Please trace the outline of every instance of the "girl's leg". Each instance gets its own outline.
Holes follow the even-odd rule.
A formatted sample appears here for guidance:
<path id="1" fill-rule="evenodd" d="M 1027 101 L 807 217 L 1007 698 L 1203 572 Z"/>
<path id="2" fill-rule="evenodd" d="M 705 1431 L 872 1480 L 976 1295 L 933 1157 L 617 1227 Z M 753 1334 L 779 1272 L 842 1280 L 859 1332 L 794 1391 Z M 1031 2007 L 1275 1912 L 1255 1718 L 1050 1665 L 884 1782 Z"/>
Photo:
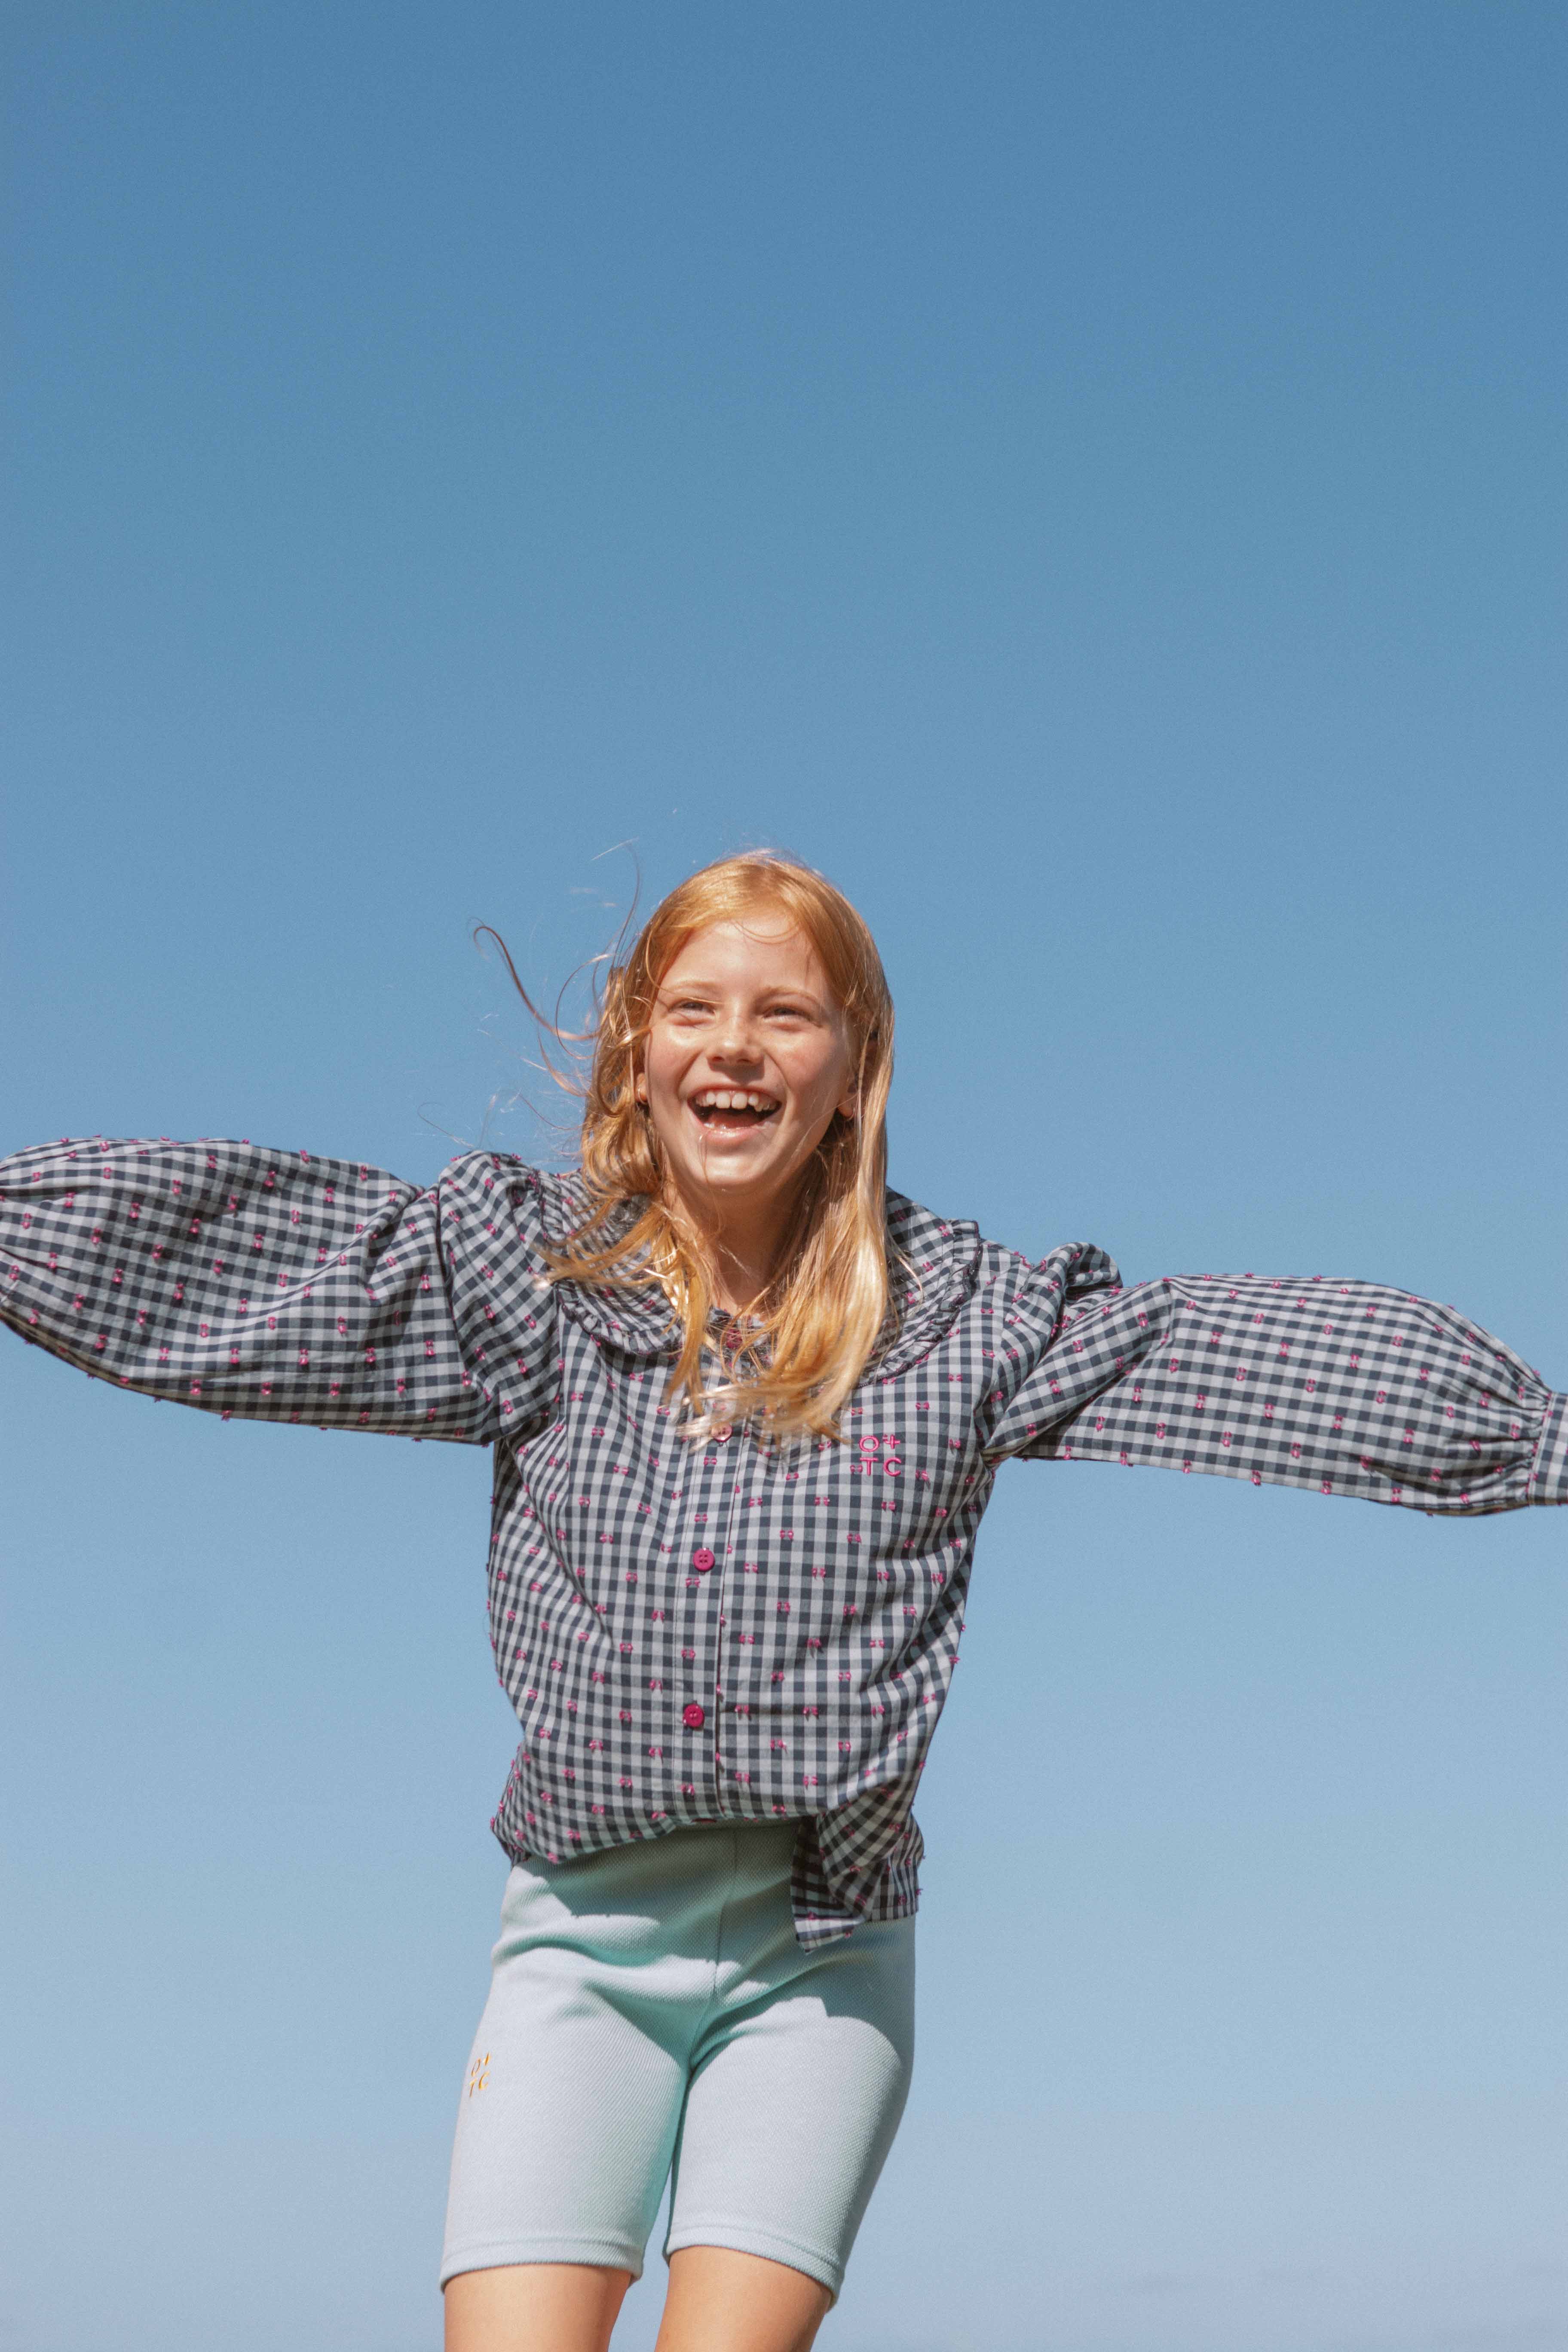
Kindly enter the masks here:
<path id="1" fill-rule="evenodd" d="M 844 2263 L 902 2108 L 912 2051 L 914 1922 L 863 1924 L 847 1941 L 806 1953 L 796 1943 L 790 1901 L 791 1823 L 727 1832 L 700 1829 L 558 1868 L 513 1871 L 490 1991 L 460 2101 L 443 2278 L 447 2284 L 447 2352 L 605 2352 L 627 2286 L 635 2275 L 679 2135 L 668 2255 L 671 2279 L 659 2352 L 806 2352 L 842 2281 Z"/>
<path id="2" fill-rule="evenodd" d="M 808 2352 L 833 2299 L 827 2287 L 799 2270 L 768 2259 L 717 2246 L 692 2246 L 672 2252 L 669 2263 L 669 2285 L 656 2352 Z"/>
<path id="3" fill-rule="evenodd" d="M 656 2352 L 808 2352 L 833 2298 L 825 2285 L 789 2266 L 721 2247 L 691 2247 L 671 2256 L 668 2290 Z M 446 2288 L 446 2352 L 605 2352 L 631 2273 L 584 2265 L 541 2263 L 506 2266 L 458 2274 Z"/>
<path id="4" fill-rule="evenodd" d="M 733 1901 L 725 1913 L 725 1944 L 744 1953 L 744 1965 L 721 1969 L 722 1986 L 695 2049 L 678 2144 L 666 2247 L 672 2287 L 661 2352 L 793 2352 L 808 2345 L 841 2284 L 851 2245 L 897 2128 L 908 2088 L 913 2052 L 914 1921 L 862 1924 L 850 1937 L 807 1953 L 795 1945 L 786 1883 Z"/>
<path id="5" fill-rule="evenodd" d="M 667 1950 L 657 1882 L 644 1889 L 636 1874 L 650 1876 L 647 1857 L 637 1847 L 571 1866 L 515 1868 L 510 1876 L 489 1992 L 459 2096 L 441 2284 L 451 2284 L 453 2322 L 552 2296 L 557 2306 L 605 2312 L 599 2341 L 606 2335 L 628 2278 L 637 2276 L 670 2160 L 688 2076 L 687 2047 L 711 1986 L 712 1968 Z M 705 1856 L 689 1846 L 668 1859 L 667 1879 L 685 1862 L 700 1874 Z M 722 1888 L 730 1879 L 727 1842 L 707 1865 Z M 547 2328 L 533 2338 L 543 2348 L 552 2342 Z"/>
<path id="6" fill-rule="evenodd" d="M 446 2289 L 446 2352 L 606 2352 L 615 2322 L 631 2279 L 631 2272 L 583 2264 L 540 2263 L 471 2271 L 452 2277 Z"/>
<path id="7" fill-rule="evenodd" d="M 666 2252 L 673 2265 L 683 2251 L 749 2255 L 759 2272 L 785 2271 L 837 2295 L 852 2243 L 899 2124 L 909 2084 L 913 2046 L 914 1922 L 868 1924 L 815 1958 L 785 1954 L 783 1986 L 740 2000 L 710 2021 L 688 2087 L 676 2159 Z"/>

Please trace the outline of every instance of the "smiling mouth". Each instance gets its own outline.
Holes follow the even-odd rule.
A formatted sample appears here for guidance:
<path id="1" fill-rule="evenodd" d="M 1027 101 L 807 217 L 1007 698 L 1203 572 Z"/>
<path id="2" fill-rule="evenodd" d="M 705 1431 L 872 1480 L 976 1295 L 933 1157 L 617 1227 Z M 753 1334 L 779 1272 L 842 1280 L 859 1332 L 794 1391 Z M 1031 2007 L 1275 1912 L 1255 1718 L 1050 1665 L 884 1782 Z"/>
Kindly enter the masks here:
<path id="1" fill-rule="evenodd" d="M 777 1099 L 756 1089 L 708 1089 L 690 1097 L 689 1106 L 700 1123 L 711 1132 L 737 1134 L 763 1128 L 777 1116 L 781 1107 Z"/>

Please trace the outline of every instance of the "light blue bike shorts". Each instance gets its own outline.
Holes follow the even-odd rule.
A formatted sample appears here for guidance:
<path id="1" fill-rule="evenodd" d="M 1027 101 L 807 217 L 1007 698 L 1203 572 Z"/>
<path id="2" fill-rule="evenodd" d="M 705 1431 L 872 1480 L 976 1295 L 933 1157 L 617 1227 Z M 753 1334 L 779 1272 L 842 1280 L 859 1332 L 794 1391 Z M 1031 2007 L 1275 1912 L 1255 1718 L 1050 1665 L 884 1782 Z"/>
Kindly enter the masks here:
<path id="1" fill-rule="evenodd" d="M 731 2248 L 789 2264 L 838 2293 L 851 2245 L 903 2111 L 913 2053 L 914 1921 L 871 1923 L 810 1952 L 795 1942 L 789 1898 L 794 1822 L 690 1829 L 555 1865 L 533 1861 L 510 1874 L 489 1989 L 459 2102 L 441 2283 L 464 2271 L 527 2263 L 582 2263 L 639 2273 L 666 2180 L 674 2176 L 665 2254 L 697 2244 Z"/>

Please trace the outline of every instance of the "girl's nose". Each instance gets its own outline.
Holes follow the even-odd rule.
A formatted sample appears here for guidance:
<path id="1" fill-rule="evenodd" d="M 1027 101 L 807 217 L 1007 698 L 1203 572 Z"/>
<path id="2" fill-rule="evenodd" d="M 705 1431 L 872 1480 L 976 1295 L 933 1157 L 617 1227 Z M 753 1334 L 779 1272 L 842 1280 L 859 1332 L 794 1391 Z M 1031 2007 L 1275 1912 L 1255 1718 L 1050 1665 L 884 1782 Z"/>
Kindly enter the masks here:
<path id="1" fill-rule="evenodd" d="M 713 1058 L 755 1064 L 763 1057 L 750 1022 L 743 1016 L 736 1014 L 723 1024 L 712 1047 Z"/>

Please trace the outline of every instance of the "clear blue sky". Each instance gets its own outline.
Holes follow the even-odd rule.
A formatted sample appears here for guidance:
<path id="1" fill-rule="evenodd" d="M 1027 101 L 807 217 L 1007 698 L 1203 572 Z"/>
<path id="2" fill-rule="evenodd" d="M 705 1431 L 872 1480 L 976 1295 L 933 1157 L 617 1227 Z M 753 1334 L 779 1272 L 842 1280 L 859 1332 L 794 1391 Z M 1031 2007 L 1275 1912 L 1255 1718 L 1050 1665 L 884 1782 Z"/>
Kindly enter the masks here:
<path id="1" fill-rule="evenodd" d="M 245 1134 L 433 1175 L 459 1142 L 555 1150 L 523 1103 L 529 1031 L 470 927 L 498 923 L 535 985 L 556 985 L 621 919 L 638 860 L 646 899 L 732 845 L 782 841 L 834 875 L 874 923 L 900 1007 L 894 1180 L 1029 1251 L 1093 1238 L 1133 1277 L 1184 1270 L 1358 1271 L 1453 1299 L 1568 1383 L 1563 1244 L 1564 12 L 1556 5 L 20 5 L 0 31 L 14 120 L 3 1147 L 70 1132 Z M 963 1667 L 927 1781 L 921 2057 L 913 2105 L 825 2341 L 846 2352 L 1544 2352 L 1564 2344 L 1564 1529 L 1544 1512 L 1462 1526 L 1217 1482 L 1035 1465 L 1005 1475 L 980 1553 Z M 447 2143 L 505 1868 L 485 1826 L 511 1746 L 483 1631 L 486 1466 L 468 1454 L 213 1423 L 116 1395 L 10 1343 L 2 1348 L 8 1635 L 4 2047 L 9 2091 L 1 2352 L 433 2352 Z M 627 2307 L 627 2352 L 652 2345 L 658 2261 Z"/>

